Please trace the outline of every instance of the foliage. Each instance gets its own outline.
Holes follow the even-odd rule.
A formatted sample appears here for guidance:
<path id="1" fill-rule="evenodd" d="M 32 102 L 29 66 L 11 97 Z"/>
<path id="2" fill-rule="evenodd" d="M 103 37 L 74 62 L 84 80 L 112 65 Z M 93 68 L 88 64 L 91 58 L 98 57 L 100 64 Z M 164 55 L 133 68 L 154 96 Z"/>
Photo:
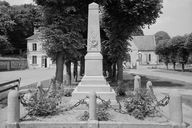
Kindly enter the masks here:
<path id="1" fill-rule="evenodd" d="M 191 51 L 192 49 L 192 33 L 190 33 L 187 38 L 186 41 L 185 45 L 188 50 Z"/>
<path id="2" fill-rule="evenodd" d="M 8 31 L 13 30 L 13 26 L 15 25 L 15 22 L 12 18 L 10 14 L 10 13 L 12 10 L 10 6 L 8 5 L 9 6 L 2 4 L 0 4 L 0 17 L 1 15 L 0 22 L 0 35 L 6 35 L 7 37 Z"/>
<path id="3" fill-rule="evenodd" d="M 68 97 L 72 96 L 72 93 L 74 89 L 65 89 L 64 92 L 64 96 Z"/>
<path id="4" fill-rule="evenodd" d="M 168 33 L 164 31 L 160 31 L 155 33 L 155 39 L 157 45 L 161 40 L 165 40 L 170 39 L 170 37 Z"/>
<path id="5" fill-rule="evenodd" d="M 81 49 L 85 47 L 85 42 L 82 34 L 86 29 L 86 21 L 85 16 L 81 14 L 83 13 L 84 14 L 83 10 L 80 9 L 85 7 L 83 6 L 79 6 L 78 3 L 69 1 L 65 1 L 65 2 L 54 0 L 56 1 L 44 1 L 36 0 L 37 4 L 42 5 L 44 17 L 43 18 L 43 24 L 42 33 L 43 33 L 42 37 L 44 40 L 44 48 L 47 54 L 54 60 L 55 60 L 58 53 L 62 53 L 65 57 L 65 59 L 71 60 L 71 59 L 79 57 L 80 53 L 77 49 Z"/>
<path id="6" fill-rule="evenodd" d="M 8 31 L 13 30 L 13 26 L 15 25 L 14 19 L 13 21 L 10 15 L 11 8 L 8 2 L 4 1 L 0 1 L 0 18 L 1 16 L 0 21 L 0 54 L 4 54 L 9 51 L 13 50 L 13 48 L 8 38 Z"/>
<path id="7" fill-rule="evenodd" d="M 37 25 L 39 21 L 40 23 L 41 16 L 40 7 L 38 6 L 33 5 L 29 4 L 25 4 L 27 5 L 18 5 L 12 6 L 12 11 L 10 13 L 11 18 L 12 16 L 12 20 L 14 20 L 15 24 L 13 28 L 13 30 L 8 31 L 8 36 L 10 41 L 16 49 L 17 50 L 22 49 L 22 51 L 26 51 L 27 46 L 27 42 L 26 38 L 32 35 L 33 35 L 34 27 L 36 27 L 36 23 Z"/>
<path id="8" fill-rule="evenodd" d="M 138 119 L 144 120 L 145 117 L 149 117 L 153 115 L 157 112 L 155 107 L 154 106 L 154 101 L 153 96 L 148 90 L 144 89 L 139 89 L 135 91 L 135 95 L 134 93 L 128 95 L 130 96 L 124 100 L 125 104 L 124 105 L 128 114 L 133 116 Z"/>
<path id="9" fill-rule="evenodd" d="M 166 39 L 168 40 L 161 40 L 157 45 L 155 50 L 156 54 L 158 54 L 162 59 L 165 64 L 168 65 L 169 61 L 170 49 L 169 48 L 168 41 L 170 40 Z"/>
<path id="10" fill-rule="evenodd" d="M 64 35 L 65 34 L 72 31 L 70 26 L 81 29 L 80 34 L 81 34 L 87 31 L 87 25 L 88 4 L 95 2 L 101 5 L 101 10 L 103 14 L 102 23 L 103 23 L 102 28 L 104 28 L 104 32 L 107 33 L 108 40 L 104 43 L 109 50 L 106 54 L 111 61 L 117 61 L 117 59 L 123 59 L 126 55 L 128 42 L 125 40 L 130 39 L 132 33 L 140 28 L 144 27 L 145 24 L 149 25 L 153 24 L 161 12 L 160 10 L 162 7 L 161 0 L 152 1 L 152 0 L 148 1 L 138 0 L 139 1 L 115 0 L 106 0 L 108 1 L 94 0 L 87 1 L 81 0 L 75 0 L 71 1 L 65 0 L 56 0 L 50 1 L 36 0 L 36 4 L 43 6 L 46 27 L 50 27 L 46 25 L 52 25 L 62 30 Z M 122 75 L 122 71 L 118 74 Z M 84 22 L 78 22 L 82 20 Z M 73 49 L 70 50 L 74 51 Z M 75 31 L 78 32 L 80 31 Z M 71 59 L 71 54 L 70 57 Z"/>
<path id="11" fill-rule="evenodd" d="M 102 103 L 101 105 L 100 103 L 96 109 L 96 113 L 97 117 L 96 117 L 98 121 L 108 121 L 110 117 L 110 115 L 108 111 L 107 113 L 108 107 L 108 105 Z M 86 121 L 89 119 L 89 113 L 90 112 L 86 111 L 84 113 L 80 118 L 81 120 Z"/>
<path id="12" fill-rule="evenodd" d="M 170 42 L 176 46 L 178 47 L 177 52 L 178 61 L 181 63 L 186 64 L 188 59 L 189 53 L 187 50 L 186 46 L 185 48 L 185 44 L 186 38 L 183 36 L 175 36 L 177 37 L 173 37 Z"/>
<path id="13" fill-rule="evenodd" d="M 60 93 L 61 94 L 59 90 L 55 90 L 57 91 L 53 93 L 50 93 L 49 95 L 46 93 L 45 93 L 42 95 L 41 96 L 37 90 L 34 94 L 33 92 L 32 94 L 28 100 L 26 99 L 25 98 L 23 94 L 21 97 L 21 102 L 24 106 L 28 112 L 27 115 L 31 117 L 38 116 L 43 116 L 43 117 L 56 114 L 59 110 L 59 105 L 61 102 L 61 97 Z"/>
<path id="14" fill-rule="evenodd" d="M 124 83 L 123 85 L 123 82 L 119 82 L 118 85 L 119 86 L 115 89 L 117 96 L 125 96 L 126 95 L 127 87 Z"/>
<path id="15" fill-rule="evenodd" d="M 6 37 L 7 36 L 1 36 L 0 34 L 0 54 L 5 53 L 5 52 L 13 49 L 11 44 Z"/>
<path id="16" fill-rule="evenodd" d="M 33 31 L 34 29 L 35 23 L 40 22 L 41 15 L 39 6 L 32 5 L 28 4 L 24 5 L 18 5 L 10 6 L 8 2 L 2 1 L 0 3 L 0 17 L 1 15 L 0 22 L 0 35 L 5 36 L 10 44 L 14 47 L 14 54 L 17 54 L 20 49 L 22 49 L 22 51 L 26 51 L 27 49 L 27 42 L 26 38 L 32 35 L 33 35 Z"/>
<path id="17" fill-rule="evenodd" d="M 142 28 L 146 25 L 150 25 L 154 23 L 161 12 L 162 5 L 160 0 L 152 1 L 153 0 L 147 1 L 139 0 L 135 1 L 129 0 L 109 0 L 103 4 L 102 21 L 102 26 L 104 29 L 108 38 L 103 44 L 105 48 L 104 47 L 104 52 L 107 59 L 113 63 L 117 63 L 118 65 L 118 80 L 122 80 L 122 73 L 123 75 L 122 65 L 123 59 L 124 61 L 127 56 L 128 48 L 129 42 L 128 44 L 127 40 L 131 39 L 132 34 L 140 28 Z"/>

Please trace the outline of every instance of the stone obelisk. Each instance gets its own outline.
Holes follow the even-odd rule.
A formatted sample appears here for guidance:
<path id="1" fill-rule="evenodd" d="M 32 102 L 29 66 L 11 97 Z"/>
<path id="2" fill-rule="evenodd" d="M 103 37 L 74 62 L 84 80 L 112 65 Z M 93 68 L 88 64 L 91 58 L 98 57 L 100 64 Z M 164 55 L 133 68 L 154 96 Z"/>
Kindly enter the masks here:
<path id="1" fill-rule="evenodd" d="M 105 79 L 103 75 L 103 66 L 102 62 L 103 58 L 100 52 L 101 52 L 100 30 L 99 19 L 99 5 L 95 3 L 91 3 L 90 5 L 89 3 L 88 26 L 88 32 L 87 49 L 87 53 L 85 57 L 85 74 L 78 86 L 75 89 L 72 94 L 72 100 L 75 101 L 83 98 L 89 95 L 89 92 L 95 91 L 97 95 L 106 100 L 109 100 L 109 98 L 111 102 L 116 102 L 116 95 L 114 91 Z"/>

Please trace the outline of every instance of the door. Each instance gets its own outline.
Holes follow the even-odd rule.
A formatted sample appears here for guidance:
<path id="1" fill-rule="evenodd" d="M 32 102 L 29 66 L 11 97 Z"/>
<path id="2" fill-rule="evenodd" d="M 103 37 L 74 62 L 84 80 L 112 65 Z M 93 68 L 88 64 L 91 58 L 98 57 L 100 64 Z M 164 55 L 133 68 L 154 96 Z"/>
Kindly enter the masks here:
<path id="1" fill-rule="evenodd" d="M 47 68 L 47 56 L 42 56 L 42 67 Z"/>

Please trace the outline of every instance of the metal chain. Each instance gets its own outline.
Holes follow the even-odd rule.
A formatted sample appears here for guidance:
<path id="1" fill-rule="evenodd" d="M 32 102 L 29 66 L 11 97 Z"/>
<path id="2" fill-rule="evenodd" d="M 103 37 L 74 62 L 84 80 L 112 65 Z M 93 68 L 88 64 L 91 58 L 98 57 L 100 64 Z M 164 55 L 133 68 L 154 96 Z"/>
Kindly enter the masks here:
<path id="1" fill-rule="evenodd" d="M 85 98 L 80 100 L 72 106 L 71 106 L 67 108 L 63 109 L 63 111 L 69 111 L 76 107 L 78 107 L 80 104 L 87 103 L 85 100 L 89 97 L 85 97 Z"/>
<path id="2" fill-rule="evenodd" d="M 162 100 L 158 101 L 157 102 L 157 106 L 165 106 L 169 103 L 170 97 L 169 96 L 165 96 Z"/>
<path id="3" fill-rule="evenodd" d="M 121 105 L 119 109 L 117 108 L 115 108 L 106 101 L 104 100 L 99 96 L 95 97 L 100 100 L 101 100 L 102 103 L 106 105 L 106 106 L 110 108 L 116 112 L 123 114 L 127 114 L 129 113 L 121 109 Z M 162 100 L 158 101 L 157 101 L 156 105 L 153 106 L 153 109 L 157 108 L 155 107 L 165 106 L 169 103 L 170 97 L 169 96 L 165 96 Z M 161 113 L 159 108 L 158 113 L 159 111 L 162 116 L 162 111 Z"/>
<path id="4" fill-rule="evenodd" d="M 106 101 L 101 98 L 100 96 L 96 96 L 97 99 L 101 100 L 101 102 L 109 108 L 115 111 L 116 112 L 123 114 L 129 114 L 127 112 L 121 109 L 121 106 L 120 109 L 116 108 L 115 108 Z"/>

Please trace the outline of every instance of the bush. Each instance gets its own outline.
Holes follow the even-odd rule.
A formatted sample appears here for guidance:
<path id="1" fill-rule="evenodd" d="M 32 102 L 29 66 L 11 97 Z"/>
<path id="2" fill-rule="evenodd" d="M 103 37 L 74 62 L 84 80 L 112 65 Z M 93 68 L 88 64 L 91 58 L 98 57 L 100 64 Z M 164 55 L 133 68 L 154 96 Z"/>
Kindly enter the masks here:
<path id="1" fill-rule="evenodd" d="M 108 105 L 102 104 L 100 104 L 96 110 L 97 120 L 100 121 L 108 121 L 110 116 L 111 115 L 107 112 L 108 108 Z M 89 118 L 89 113 L 90 112 L 86 111 L 84 113 L 80 118 L 80 120 L 85 121 L 87 121 Z"/>
<path id="2" fill-rule="evenodd" d="M 115 91 L 116 91 L 117 96 L 126 96 L 126 94 L 127 88 L 125 84 L 122 83 L 124 82 L 118 82 L 118 86 Z"/>
<path id="3" fill-rule="evenodd" d="M 65 89 L 64 92 L 64 96 L 69 97 L 73 96 L 72 95 L 72 93 L 74 89 Z"/>
<path id="4" fill-rule="evenodd" d="M 155 107 L 154 105 L 154 101 L 153 96 L 148 90 L 144 89 L 139 89 L 134 93 L 130 94 L 130 96 L 129 97 L 125 99 L 125 103 L 124 105 L 128 114 L 134 116 L 135 118 L 143 120 L 145 117 L 149 117 L 153 115 L 157 112 Z"/>
<path id="5" fill-rule="evenodd" d="M 26 99 L 24 94 L 19 97 L 21 98 L 21 102 L 25 108 L 28 112 L 27 115 L 31 117 L 38 116 L 43 116 L 43 117 L 56 114 L 59 110 L 59 105 L 61 102 L 61 94 L 60 90 L 56 90 L 49 92 L 42 89 L 42 91 L 41 95 L 39 91 L 35 91 L 34 93 L 31 93 L 31 95 L 29 99 Z"/>

